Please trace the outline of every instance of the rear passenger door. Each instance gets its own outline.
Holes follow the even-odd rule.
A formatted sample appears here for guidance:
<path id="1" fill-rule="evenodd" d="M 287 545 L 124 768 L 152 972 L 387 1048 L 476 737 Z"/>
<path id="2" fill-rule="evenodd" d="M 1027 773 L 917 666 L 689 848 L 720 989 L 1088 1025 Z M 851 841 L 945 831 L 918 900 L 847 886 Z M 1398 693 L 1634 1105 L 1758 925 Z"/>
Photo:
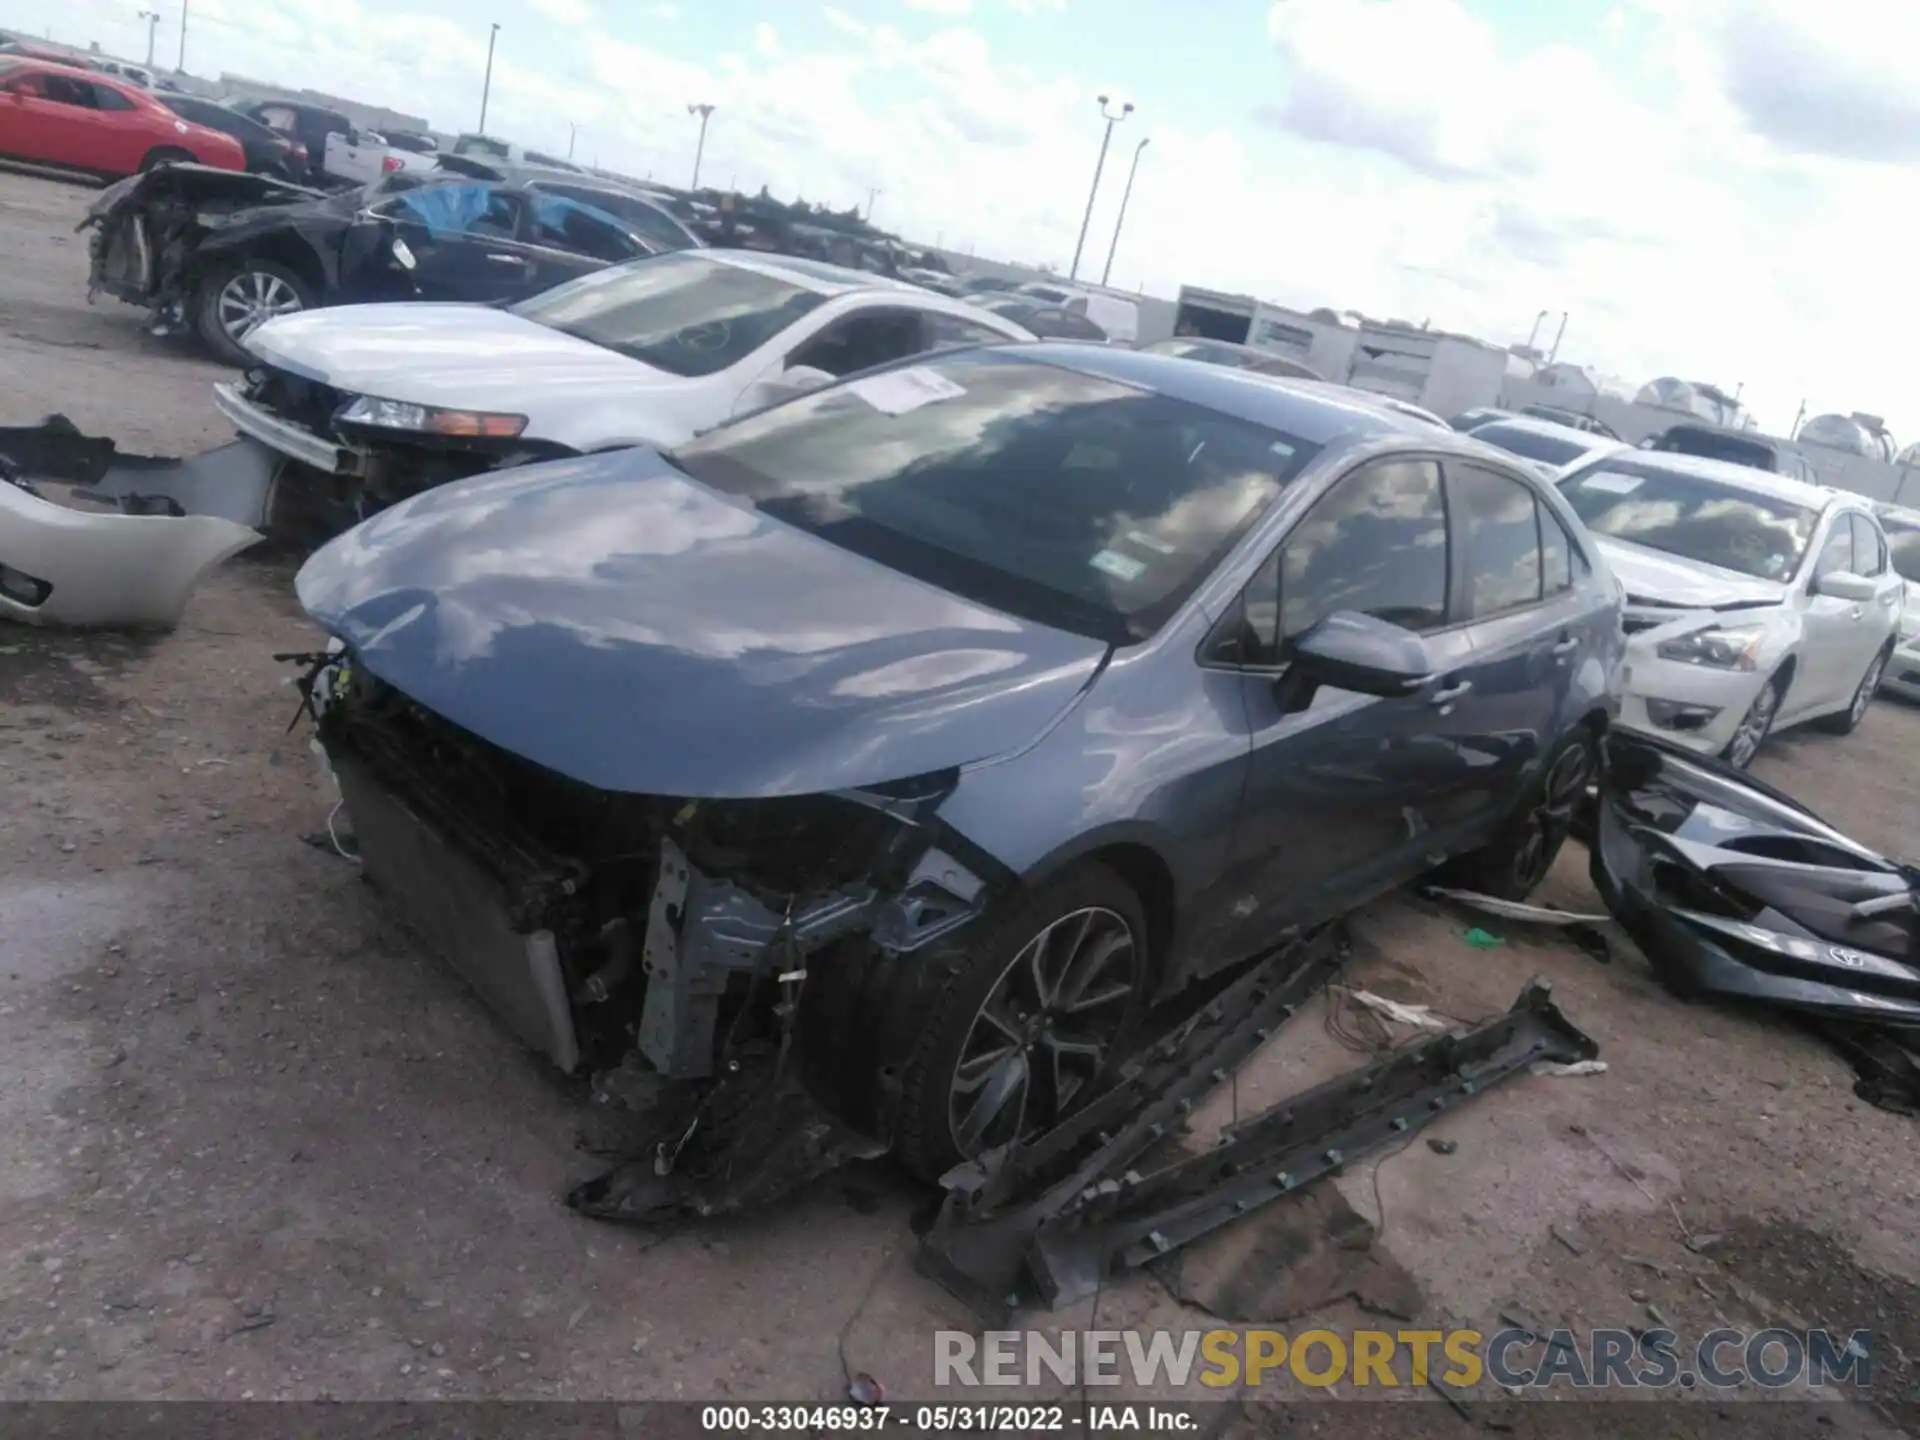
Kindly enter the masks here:
<path id="1" fill-rule="evenodd" d="M 415 260 L 413 278 L 421 299 L 485 304 L 519 298 L 535 292 L 537 268 L 531 249 L 519 240 L 523 203 L 520 197 L 492 185 L 478 182 L 474 185 L 424 186 L 380 203 L 377 213 L 395 222 Z"/>
<path id="2" fill-rule="evenodd" d="M 1455 553 L 1459 617 L 1470 639 L 1473 660 L 1462 682 L 1470 686 L 1448 724 L 1458 754 L 1473 771 L 1452 818 L 1475 830 L 1506 815 L 1541 759 L 1569 723 L 1575 664 L 1596 642 L 1593 610 L 1576 580 L 1586 564 L 1573 539 L 1527 481 L 1475 463 L 1451 461 L 1446 465 L 1448 506 Z"/>
<path id="3" fill-rule="evenodd" d="M 644 257 L 648 253 L 641 241 L 615 223 L 613 217 L 567 197 L 529 189 L 524 196 L 523 214 L 529 263 L 532 268 L 529 293 L 540 292 L 606 266 Z"/>

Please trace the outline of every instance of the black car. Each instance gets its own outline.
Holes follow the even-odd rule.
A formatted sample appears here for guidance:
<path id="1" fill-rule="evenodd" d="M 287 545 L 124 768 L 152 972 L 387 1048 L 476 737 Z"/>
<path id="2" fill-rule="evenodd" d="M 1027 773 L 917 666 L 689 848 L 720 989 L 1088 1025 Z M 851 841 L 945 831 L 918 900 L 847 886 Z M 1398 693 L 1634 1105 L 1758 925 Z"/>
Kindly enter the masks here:
<path id="1" fill-rule="evenodd" d="M 289 136 L 273 130 L 247 115 L 217 102 L 181 93 L 155 94 L 157 100 L 184 119 L 228 135 L 240 143 L 249 172 L 298 182 L 306 178 L 308 158 L 305 148 Z"/>
<path id="2" fill-rule="evenodd" d="M 276 99 L 255 101 L 239 100 L 228 102 L 228 108 L 268 129 L 299 143 L 307 153 L 306 172 L 292 177 L 304 183 L 323 181 L 327 138 L 332 134 L 350 136 L 358 132 L 346 115 L 330 109 Z"/>
<path id="3" fill-rule="evenodd" d="M 221 357 L 235 364 L 250 363 L 243 341 L 255 326 L 276 316 L 331 304 L 410 299 L 498 303 L 514 302 L 611 263 L 645 257 L 666 249 L 601 209 L 521 183 L 450 176 L 371 185 L 332 196 L 264 177 L 194 165 L 172 165 L 131 178 L 106 190 L 91 210 L 91 288 L 154 310 L 161 333 L 190 327 Z"/>
<path id="4" fill-rule="evenodd" d="M 1105 331 L 1084 315 L 1031 296 L 1007 294 L 972 300 L 981 307 L 1016 322 L 1040 339 L 1063 339 L 1106 343 L 1110 338 Z"/>

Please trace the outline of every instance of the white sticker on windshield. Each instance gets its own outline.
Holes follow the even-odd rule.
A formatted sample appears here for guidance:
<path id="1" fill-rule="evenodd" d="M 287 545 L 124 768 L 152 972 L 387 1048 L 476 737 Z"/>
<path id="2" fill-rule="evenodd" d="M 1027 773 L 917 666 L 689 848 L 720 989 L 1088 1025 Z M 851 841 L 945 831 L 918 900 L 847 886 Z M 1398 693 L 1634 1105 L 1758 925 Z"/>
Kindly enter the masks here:
<path id="1" fill-rule="evenodd" d="M 1605 493 L 1625 495 L 1635 492 L 1643 483 L 1641 477 L 1610 471 L 1601 471 L 1584 476 L 1581 488 Z"/>
<path id="2" fill-rule="evenodd" d="M 1123 581 L 1131 581 L 1139 577 L 1146 569 L 1145 563 L 1115 551 L 1103 549 L 1092 557 L 1089 563 L 1095 568 Z"/>
<path id="3" fill-rule="evenodd" d="M 932 403 L 965 395 L 965 389 L 926 367 L 910 367 L 851 382 L 846 388 L 876 409 L 891 415 L 904 414 Z"/>

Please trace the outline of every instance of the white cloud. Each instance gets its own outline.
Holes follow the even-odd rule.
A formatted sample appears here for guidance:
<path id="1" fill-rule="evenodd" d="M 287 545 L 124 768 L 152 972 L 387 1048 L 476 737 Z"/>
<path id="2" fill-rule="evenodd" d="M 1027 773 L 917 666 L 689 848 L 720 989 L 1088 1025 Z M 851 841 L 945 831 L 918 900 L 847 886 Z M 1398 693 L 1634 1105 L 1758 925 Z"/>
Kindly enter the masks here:
<path id="1" fill-rule="evenodd" d="M 933 14 L 957 17 L 966 16 L 972 10 L 972 0 L 903 0 L 907 8 Z"/>
<path id="2" fill-rule="evenodd" d="M 527 0 L 532 8 L 551 19 L 565 25 L 585 25 L 594 19 L 596 13 L 592 0 Z"/>

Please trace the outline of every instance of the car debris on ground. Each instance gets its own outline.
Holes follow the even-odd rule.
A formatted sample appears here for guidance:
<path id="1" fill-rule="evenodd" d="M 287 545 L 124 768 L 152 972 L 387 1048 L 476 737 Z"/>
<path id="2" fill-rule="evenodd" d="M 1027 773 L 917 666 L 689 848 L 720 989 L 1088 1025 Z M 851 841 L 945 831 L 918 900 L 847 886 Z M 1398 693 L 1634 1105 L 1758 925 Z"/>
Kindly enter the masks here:
<path id="1" fill-rule="evenodd" d="M 1855 1066 L 1859 1098 L 1905 1114 L 1920 1111 L 1920 868 L 1880 856 L 1834 829 L 1784 793 L 1729 764 L 1649 736 L 1618 730 L 1609 738 L 1608 771 L 1590 860 L 1595 888 L 1674 993 L 1770 1009 L 1802 1019 Z"/>

